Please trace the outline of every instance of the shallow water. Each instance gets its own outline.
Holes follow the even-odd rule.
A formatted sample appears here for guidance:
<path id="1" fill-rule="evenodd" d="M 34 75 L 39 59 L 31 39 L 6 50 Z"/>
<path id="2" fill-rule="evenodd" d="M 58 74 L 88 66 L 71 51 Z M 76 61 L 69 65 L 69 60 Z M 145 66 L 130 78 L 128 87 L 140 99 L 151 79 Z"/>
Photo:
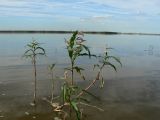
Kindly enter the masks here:
<path id="1" fill-rule="evenodd" d="M 93 100 L 92 103 L 101 107 L 106 111 L 100 112 L 94 109 L 86 109 L 87 116 L 87 120 L 91 119 L 95 120 L 99 119 L 120 120 L 157 120 L 160 116 L 160 43 L 160 36 L 150 36 L 128 35 L 85 35 L 86 43 L 90 48 L 92 53 L 96 54 L 100 54 L 104 51 L 106 46 L 114 48 L 110 53 L 119 57 L 120 57 L 123 65 L 122 68 L 118 65 L 118 72 L 114 72 L 111 68 L 106 68 L 103 72 L 105 80 L 105 84 L 104 89 L 99 89 L 99 86 L 96 86 L 90 90 L 97 95 L 102 101 L 97 101 Z M 55 74 L 59 76 L 63 75 L 63 68 L 68 65 L 69 61 L 66 55 L 66 51 L 65 47 L 64 38 L 69 38 L 70 34 L 0 34 L 0 104 L 0 120 L 22 120 L 35 119 L 40 120 L 44 119 L 48 120 L 53 119 L 54 115 L 50 106 L 42 99 L 50 95 L 50 81 L 48 76 L 47 65 L 53 63 L 57 63 Z M 36 111 L 29 104 L 32 99 L 33 86 L 32 75 L 32 67 L 30 61 L 22 58 L 22 56 L 25 50 L 24 46 L 33 39 L 32 38 L 36 39 L 38 42 L 43 43 L 42 45 L 46 49 L 47 57 L 43 57 L 38 60 L 38 96 L 39 102 Z M 92 69 L 92 64 L 98 62 L 94 59 L 89 60 L 89 59 L 85 57 L 79 59 L 77 62 L 86 68 L 87 80 L 91 80 L 94 76 Z M 83 84 L 80 80 L 79 83 L 83 86 L 87 86 L 87 81 Z M 26 114 L 27 111 L 30 115 Z M 56 92 L 58 92 L 58 88 Z"/>

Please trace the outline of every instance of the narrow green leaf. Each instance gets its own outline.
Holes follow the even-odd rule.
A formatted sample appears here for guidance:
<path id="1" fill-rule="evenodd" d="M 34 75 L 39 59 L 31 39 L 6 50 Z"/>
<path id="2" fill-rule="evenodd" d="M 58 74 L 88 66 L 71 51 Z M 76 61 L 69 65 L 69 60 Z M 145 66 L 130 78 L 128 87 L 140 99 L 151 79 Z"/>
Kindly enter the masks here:
<path id="1" fill-rule="evenodd" d="M 114 56 L 111 56 L 114 60 L 120 64 L 122 68 L 122 64 L 120 60 L 120 59 Z"/>
<path id="2" fill-rule="evenodd" d="M 50 68 L 53 69 L 55 66 L 55 64 L 52 64 Z"/>
<path id="3" fill-rule="evenodd" d="M 85 78 L 83 74 L 82 76 L 81 70 L 85 70 L 84 69 L 77 66 L 73 67 L 73 69 L 75 69 L 77 73 L 79 73 L 83 80 L 85 80 Z"/>
<path id="4" fill-rule="evenodd" d="M 71 71 L 72 69 L 68 67 L 69 68 L 65 68 L 63 69 L 67 70 Z"/>
<path id="5" fill-rule="evenodd" d="M 48 68 L 50 71 L 53 70 L 54 66 L 55 68 L 55 64 L 52 64 L 48 66 Z"/>
<path id="6" fill-rule="evenodd" d="M 43 54 L 44 56 L 45 54 L 46 53 L 44 48 L 40 47 L 36 47 L 35 52 L 37 50 L 41 50 Z"/>
<path id="7" fill-rule="evenodd" d="M 63 96 L 62 94 L 64 102 L 66 101 L 66 84 L 64 84 L 62 88 L 63 92 Z"/>
<path id="8" fill-rule="evenodd" d="M 33 53 L 35 52 L 31 49 L 29 49 L 25 51 L 24 55 L 25 55 L 29 53 Z"/>
<path id="9" fill-rule="evenodd" d="M 77 107 L 77 103 L 73 101 L 71 101 L 71 105 L 74 110 L 75 110 L 77 118 L 77 120 L 81 120 L 81 114 L 79 108 Z"/>
<path id="10" fill-rule="evenodd" d="M 73 48 L 76 38 L 76 37 L 78 33 L 78 31 L 75 31 L 72 36 L 70 40 L 69 41 L 71 49 L 72 48 Z"/>
<path id="11" fill-rule="evenodd" d="M 117 72 L 117 70 L 115 66 L 116 65 L 114 65 L 109 62 L 105 62 L 105 65 L 109 65 L 110 66 Z"/>
<path id="12" fill-rule="evenodd" d="M 91 103 L 90 102 L 87 98 L 80 97 L 75 99 L 82 101 L 83 101 L 87 103 Z"/>
<path id="13" fill-rule="evenodd" d="M 31 44 L 27 44 L 27 47 L 32 48 L 34 46 Z"/>
<path id="14" fill-rule="evenodd" d="M 88 47 L 84 45 L 82 45 L 83 47 L 88 53 L 89 58 L 91 58 L 91 54 L 90 51 Z"/>
<path id="15" fill-rule="evenodd" d="M 73 51 L 70 47 L 66 48 L 68 49 L 68 53 L 71 60 L 73 56 Z"/>
<path id="16" fill-rule="evenodd" d="M 38 55 L 45 55 L 45 53 L 36 53 L 36 57 Z"/>
<path id="17" fill-rule="evenodd" d="M 90 54 L 90 55 L 87 53 L 82 53 L 78 55 L 81 56 L 88 56 L 97 58 L 97 56 L 93 54 Z"/>

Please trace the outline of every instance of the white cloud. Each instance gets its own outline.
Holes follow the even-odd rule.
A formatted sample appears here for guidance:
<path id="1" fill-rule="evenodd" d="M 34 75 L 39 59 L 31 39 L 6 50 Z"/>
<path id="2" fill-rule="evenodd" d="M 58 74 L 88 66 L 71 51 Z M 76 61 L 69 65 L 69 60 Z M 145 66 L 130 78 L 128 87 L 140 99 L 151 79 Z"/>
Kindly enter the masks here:
<path id="1" fill-rule="evenodd" d="M 116 8 L 127 11 L 133 13 L 138 13 L 140 11 L 141 13 L 152 14 L 157 14 L 160 10 L 160 0 L 89 0 L 87 1 L 93 2 L 99 4 L 101 4 L 111 6 L 115 8 Z"/>
<path id="2" fill-rule="evenodd" d="M 54 13 L 54 9 L 56 9 L 56 8 L 65 6 L 65 4 L 63 3 L 54 2 L 50 2 L 45 0 L 33 0 L 35 1 L 31 0 L 1 0 L 0 3 L 0 13 L 1 17 L 4 16 L 21 16 L 38 17 L 51 17 L 55 14 L 52 13 Z"/>
<path id="3" fill-rule="evenodd" d="M 159 8 L 160 2 L 160 0 L 89 0 L 73 1 L 68 0 L 68 2 L 64 2 L 60 0 L 59 1 L 55 0 L 5 0 L 0 0 L 0 16 L 18 16 L 39 17 L 44 17 L 63 16 L 74 17 L 72 16 L 78 17 L 84 19 L 96 20 L 100 20 L 108 18 L 108 13 L 110 16 L 125 15 L 137 15 L 138 17 L 143 16 L 150 16 L 155 15 L 159 16 L 160 6 Z M 99 17 L 93 17 L 95 16 L 101 16 Z"/>

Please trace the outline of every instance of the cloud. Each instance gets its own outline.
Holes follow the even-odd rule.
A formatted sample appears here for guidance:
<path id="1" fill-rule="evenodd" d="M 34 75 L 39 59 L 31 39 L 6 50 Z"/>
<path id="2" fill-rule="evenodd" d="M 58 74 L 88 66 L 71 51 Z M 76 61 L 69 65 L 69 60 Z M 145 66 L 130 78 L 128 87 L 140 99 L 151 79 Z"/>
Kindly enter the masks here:
<path id="1" fill-rule="evenodd" d="M 6 16 L 16 16 L 37 17 L 58 17 L 56 16 L 63 17 L 75 17 L 80 18 L 86 20 L 92 20 L 99 21 L 106 20 L 108 19 L 108 15 L 113 17 L 114 16 L 134 16 L 138 17 L 151 16 L 159 16 L 160 6 L 159 8 L 160 2 L 159 0 L 107 0 L 57 0 L 7 0 L 1 0 L 0 5 L 0 13 L 1 17 Z"/>
<path id="2" fill-rule="evenodd" d="M 99 16 L 94 16 L 81 18 L 79 19 L 83 22 L 87 22 L 85 21 L 92 22 L 100 22 L 101 23 L 107 20 L 108 19 L 109 19 L 113 16 L 111 15 L 102 16 L 98 15 Z"/>
<path id="3" fill-rule="evenodd" d="M 20 16 L 37 17 L 45 17 L 43 16 L 49 17 L 53 17 L 54 10 L 56 10 L 56 9 L 64 6 L 65 5 L 64 3 L 52 2 L 44 0 L 33 0 L 35 1 L 29 0 L 1 0 L 0 5 L 0 11 L 1 11 L 0 13 L 1 17 L 4 16 Z"/>
<path id="4" fill-rule="evenodd" d="M 104 16 L 106 15 L 105 10 L 97 9 L 98 8 L 102 7 L 95 4 L 90 4 L 90 2 L 86 1 L 73 1 L 68 0 L 67 2 L 63 0 L 58 1 L 54 0 L 15 0 L 1 0 L 0 5 L 0 13 L 1 17 L 5 16 L 9 16 L 11 17 L 15 16 L 30 17 L 68 17 L 77 17 L 77 18 L 94 16 L 98 15 L 100 12 Z"/>
<path id="5" fill-rule="evenodd" d="M 88 0 L 88 1 L 99 4 L 108 6 L 112 6 L 113 8 L 122 10 L 130 12 L 130 14 L 137 13 L 140 11 L 142 12 L 140 13 L 151 14 L 157 14 L 160 10 L 160 6 L 159 8 L 160 2 L 159 0 Z"/>

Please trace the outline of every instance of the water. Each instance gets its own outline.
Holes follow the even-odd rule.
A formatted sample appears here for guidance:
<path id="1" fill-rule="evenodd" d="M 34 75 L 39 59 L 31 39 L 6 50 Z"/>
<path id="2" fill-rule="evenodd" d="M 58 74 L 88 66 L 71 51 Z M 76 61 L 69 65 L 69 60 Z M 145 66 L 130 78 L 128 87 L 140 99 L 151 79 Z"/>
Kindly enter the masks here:
<path id="1" fill-rule="evenodd" d="M 86 43 L 90 48 L 91 52 L 95 54 L 102 54 L 106 47 L 110 47 L 114 48 L 109 52 L 113 55 L 120 57 L 123 65 L 121 69 L 117 64 L 118 72 L 114 72 L 111 68 L 106 68 L 103 72 L 105 80 L 105 85 L 104 89 L 98 89 L 98 86 L 95 86 L 96 90 L 91 88 L 91 91 L 97 95 L 102 101 L 93 101 L 93 103 L 103 108 L 106 112 L 100 112 L 99 111 L 97 115 L 97 110 L 88 110 L 87 113 L 88 119 L 92 119 L 127 120 L 150 120 L 159 118 L 160 108 L 159 104 L 160 102 L 160 36 L 150 36 L 128 35 L 85 35 Z M 41 100 L 44 96 L 49 95 L 50 87 L 50 83 L 48 75 L 47 66 L 48 64 L 55 63 L 57 64 L 56 73 L 57 76 L 61 76 L 64 72 L 63 68 L 69 64 L 69 60 L 67 57 L 64 40 L 70 38 L 70 34 L 0 34 L 0 116 L 6 120 L 13 119 L 33 119 L 33 115 L 34 116 L 32 107 L 29 106 L 29 103 L 32 98 L 33 85 L 32 82 L 32 67 L 30 61 L 22 58 L 22 56 L 25 50 L 25 45 L 34 39 L 43 44 L 41 45 L 46 49 L 47 57 L 41 57 L 41 59 L 38 59 L 38 88 L 39 86 L 38 93 L 39 103 L 36 118 L 40 120 L 44 118 L 48 119 L 52 118 L 52 109 L 42 100 Z M 90 75 L 86 79 L 91 79 L 95 77 L 92 71 L 92 65 L 98 61 L 94 59 L 88 60 L 90 59 L 86 58 L 80 58 L 77 62 L 86 68 L 86 75 Z M 30 115 L 27 116 L 24 112 L 29 111 Z M 86 82 L 83 86 L 87 85 L 87 80 Z"/>
<path id="2" fill-rule="evenodd" d="M 160 44 L 158 44 L 160 40 L 160 36 L 149 36 L 129 35 L 85 35 L 85 39 L 87 40 L 86 44 L 90 47 L 91 52 L 94 54 L 98 54 L 98 55 L 103 53 L 106 47 L 111 47 L 114 49 L 109 51 L 113 55 L 120 57 L 123 64 L 122 70 L 121 68 L 118 68 L 121 70 L 114 76 L 120 78 L 118 77 L 144 76 L 144 74 L 150 74 L 155 73 L 159 71 L 160 61 L 159 63 L 160 57 Z M 58 65 L 66 65 L 69 63 L 69 59 L 68 59 L 64 41 L 70 37 L 70 34 L 0 34 L 0 59 L 1 57 L 0 64 L 0 68 L 5 69 L 2 67 L 14 67 L 19 66 L 30 65 L 31 64 L 30 60 L 27 60 L 22 57 L 25 50 L 25 46 L 33 39 L 35 39 L 39 42 L 43 44 L 41 45 L 46 49 L 47 57 L 42 57 L 38 60 L 38 64 L 41 65 L 46 65 L 50 64 L 55 63 Z M 79 58 L 81 59 L 77 62 L 83 65 L 91 65 L 96 62 L 95 61 L 94 59 L 89 60 L 85 58 Z"/>

